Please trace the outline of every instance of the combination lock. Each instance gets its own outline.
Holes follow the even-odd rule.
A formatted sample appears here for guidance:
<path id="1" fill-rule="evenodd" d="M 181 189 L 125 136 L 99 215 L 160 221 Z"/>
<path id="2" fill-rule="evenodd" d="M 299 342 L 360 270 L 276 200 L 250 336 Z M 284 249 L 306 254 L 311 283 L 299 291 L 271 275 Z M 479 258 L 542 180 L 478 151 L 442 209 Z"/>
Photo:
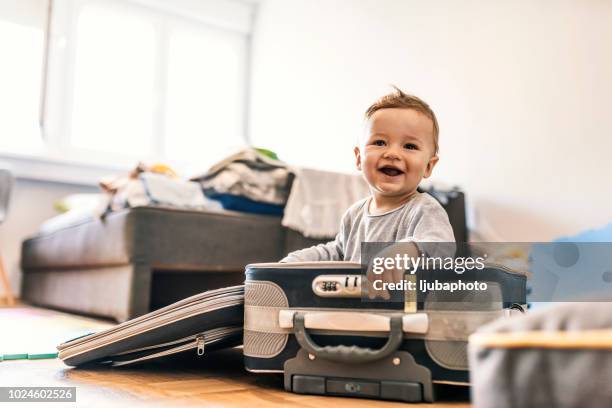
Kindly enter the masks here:
<path id="1" fill-rule="evenodd" d="M 317 296 L 324 297 L 361 297 L 361 275 L 319 275 L 312 281 L 312 290 Z"/>

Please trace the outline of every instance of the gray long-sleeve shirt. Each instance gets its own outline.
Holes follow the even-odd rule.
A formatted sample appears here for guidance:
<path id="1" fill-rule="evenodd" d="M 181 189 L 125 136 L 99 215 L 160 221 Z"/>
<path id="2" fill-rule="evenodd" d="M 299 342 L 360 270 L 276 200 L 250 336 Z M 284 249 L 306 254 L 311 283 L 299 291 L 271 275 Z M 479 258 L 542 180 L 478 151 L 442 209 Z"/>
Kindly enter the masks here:
<path id="1" fill-rule="evenodd" d="M 417 192 L 407 203 L 396 209 L 380 215 L 371 215 L 368 211 L 369 198 L 358 201 L 347 210 L 342 219 L 339 232 L 333 241 L 293 252 L 287 255 L 281 262 L 334 261 L 345 261 L 360 262 L 361 242 L 455 242 L 453 231 L 446 212 L 440 204 L 429 194 Z"/>

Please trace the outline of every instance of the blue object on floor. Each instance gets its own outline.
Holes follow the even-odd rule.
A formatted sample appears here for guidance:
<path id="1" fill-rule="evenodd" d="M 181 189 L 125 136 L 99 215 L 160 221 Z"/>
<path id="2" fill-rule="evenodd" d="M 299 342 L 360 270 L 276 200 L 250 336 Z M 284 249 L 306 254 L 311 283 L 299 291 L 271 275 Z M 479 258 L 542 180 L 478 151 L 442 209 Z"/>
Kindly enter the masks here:
<path id="1" fill-rule="evenodd" d="M 228 194 L 212 194 L 208 193 L 206 197 L 219 201 L 222 205 L 224 209 L 258 214 L 282 216 L 284 212 L 284 206 L 254 201 L 245 197 Z"/>
<path id="2" fill-rule="evenodd" d="M 528 300 L 534 304 L 538 302 L 591 300 L 606 301 L 612 300 L 612 222 L 602 228 L 587 230 L 576 235 L 556 239 L 550 243 L 537 243 L 532 246 L 530 255 L 533 276 L 530 281 L 531 292 Z"/>

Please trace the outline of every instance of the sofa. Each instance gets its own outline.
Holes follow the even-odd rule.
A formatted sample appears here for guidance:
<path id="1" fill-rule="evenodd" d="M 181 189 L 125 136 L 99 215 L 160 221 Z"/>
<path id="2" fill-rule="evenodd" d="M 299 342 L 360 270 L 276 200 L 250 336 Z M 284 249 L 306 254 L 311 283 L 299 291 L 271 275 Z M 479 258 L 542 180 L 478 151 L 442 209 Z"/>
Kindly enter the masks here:
<path id="1" fill-rule="evenodd" d="M 93 315 L 110 317 L 122 322 L 204 290 L 242 283 L 245 264 L 280 259 L 286 250 L 285 241 L 291 240 L 293 247 L 315 243 L 283 228 L 279 218 L 227 211 L 194 211 L 153 207 L 138 207 L 112 213 L 103 219 L 93 218 L 74 225 L 28 239 L 22 244 L 22 298 L 29 303 Z"/>
<path id="2" fill-rule="evenodd" d="M 121 322 L 141 315 L 202 291 L 243 283 L 245 265 L 251 263 L 277 261 L 289 252 L 327 241 L 307 238 L 301 234 L 282 226 L 280 217 L 220 210 L 214 211 L 195 211 L 157 207 L 138 207 L 111 213 L 103 219 L 91 217 L 80 222 L 32 237 L 23 242 L 21 261 L 23 274 L 21 295 L 23 300 L 32 304 L 96 316 L 109 317 Z M 449 214 L 457 241 L 466 241 L 464 195 L 460 193 L 443 204 Z"/>

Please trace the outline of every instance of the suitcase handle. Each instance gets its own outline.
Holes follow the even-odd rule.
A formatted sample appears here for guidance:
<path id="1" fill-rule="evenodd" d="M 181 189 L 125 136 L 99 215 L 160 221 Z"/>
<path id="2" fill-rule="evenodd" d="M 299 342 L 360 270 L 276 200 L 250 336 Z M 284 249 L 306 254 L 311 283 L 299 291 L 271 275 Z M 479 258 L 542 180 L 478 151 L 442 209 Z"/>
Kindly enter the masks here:
<path id="1" fill-rule="evenodd" d="M 390 329 L 389 316 L 375 313 L 361 312 L 335 311 L 302 311 L 304 314 L 305 328 L 312 329 L 337 331 L 368 332 L 388 332 Z M 403 329 L 404 333 L 419 334 L 424 334 L 428 332 L 429 326 L 429 321 L 427 313 L 410 313 L 401 316 Z M 285 309 L 278 312 L 278 325 L 282 328 L 291 330 L 294 326 L 294 317 L 298 310 Z"/>
<path id="2" fill-rule="evenodd" d="M 374 350 L 369 348 L 342 345 L 334 346 L 320 346 L 314 342 L 306 330 L 305 323 L 305 314 L 297 311 L 294 315 L 294 333 L 297 340 L 301 347 L 311 354 L 317 357 L 337 362 L 355 364 L 376 361 L 388 356 L 399 348 L 403 340 L 402 320 L 402 316 L 393 316 L 389 318 L 390 333 L 387 342 L 382 348 Z"/>

